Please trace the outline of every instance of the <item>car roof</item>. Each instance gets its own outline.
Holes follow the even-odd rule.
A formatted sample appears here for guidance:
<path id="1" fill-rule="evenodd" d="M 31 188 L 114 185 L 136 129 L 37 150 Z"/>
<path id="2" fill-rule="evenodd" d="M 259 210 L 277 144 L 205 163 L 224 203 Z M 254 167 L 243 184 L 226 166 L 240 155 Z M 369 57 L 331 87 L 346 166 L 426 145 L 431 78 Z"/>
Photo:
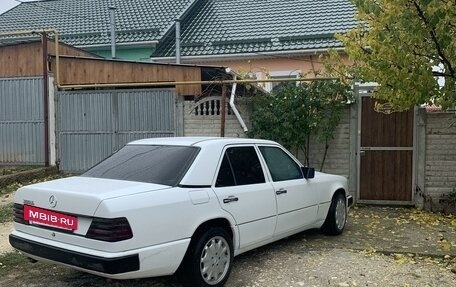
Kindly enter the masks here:
<path id="1" fill-rule="evenodd" d="M 241 138 L 217 137 L 168 137 L 164 138 L 151 138 L 138 140 L 128 143 L 128 145 L 165 145 L 188 146 L 201 146 L 216 145 L 239 144 L 276 144 L 275 142 L 268 140 L 259 139 Z"/>
<path id="2" fill-rule="evenodd" d="M 128 146 L 138 145 L 187 146 L 200 148 L 200 151 L 194 160 L 190 168 L 182 179 L 180 183 L 181 186 L 210 186 L 217 170 L 222 154 L 224 148 L 231 145 L 238 145 L 259 144 L 280 146 L 276 143 L 268 140 L 241 138 L 203 137 L 202 137 L 171 137 L 167 138 L 154 138 L 139 140 L 129 143 Z"/>

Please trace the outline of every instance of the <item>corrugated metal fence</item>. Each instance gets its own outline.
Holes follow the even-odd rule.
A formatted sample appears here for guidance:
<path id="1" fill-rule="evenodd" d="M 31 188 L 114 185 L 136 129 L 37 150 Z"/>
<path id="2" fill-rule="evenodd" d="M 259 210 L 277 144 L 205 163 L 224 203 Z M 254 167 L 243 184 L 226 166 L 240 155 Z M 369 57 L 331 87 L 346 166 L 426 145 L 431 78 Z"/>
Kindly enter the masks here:
<path id="1" fill-rule="evenodd" d="M 175 136 L 175 89 L 139 89 L 137 90 L 112 90 L 90 91 L 72 91 L 58 92 L 57 96 L 58 102 L 58 114 L 57 121 L 60 168 L 63 171 L 81 172 L 94 165 L 131 141 L 136 139 L 156 137 Z"/>
<path id="2" fill-rule="evenodd" d="M 43 104 L 43 77 L 31 77 L 29 78 L 0 78 L 0 164 L 21 164 L 40 165 L 44 164 L 44 127 Z"/>

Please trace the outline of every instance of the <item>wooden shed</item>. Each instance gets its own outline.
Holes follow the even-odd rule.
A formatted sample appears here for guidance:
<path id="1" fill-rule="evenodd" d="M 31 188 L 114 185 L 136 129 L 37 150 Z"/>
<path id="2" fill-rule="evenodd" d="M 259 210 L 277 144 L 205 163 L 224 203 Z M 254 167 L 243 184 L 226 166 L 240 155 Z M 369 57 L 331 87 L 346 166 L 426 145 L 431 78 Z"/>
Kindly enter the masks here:
<path id="1" fill-rule="evenodd" d="M 41 41 L 29 42 L 0 46 L 0 78 L 40 76 L 44 76 L 43 62 L 46 57 L 47 72 L 56 78 L 58 88 L 67 85 L 114 84 L 136 83 L 140 86 L 145 83 L 172 82 L 180 82 L 212 80 L 216 74 L 221 77 L 225 70 L 223 67 L 153 63 L 124 61 L 120 60 L 105 59 L 80 49 L 65 44 L 59 43 L 57 56 L 55 44 L 51 41 L 46 41 L 45 47 Z M 175 85 L 176 94 L 180 96 L 200 95 L 202 91 L 201 85 L 195 84 L 193 85 Z M 211 74 L 210 78 L 204 77 Z"/>

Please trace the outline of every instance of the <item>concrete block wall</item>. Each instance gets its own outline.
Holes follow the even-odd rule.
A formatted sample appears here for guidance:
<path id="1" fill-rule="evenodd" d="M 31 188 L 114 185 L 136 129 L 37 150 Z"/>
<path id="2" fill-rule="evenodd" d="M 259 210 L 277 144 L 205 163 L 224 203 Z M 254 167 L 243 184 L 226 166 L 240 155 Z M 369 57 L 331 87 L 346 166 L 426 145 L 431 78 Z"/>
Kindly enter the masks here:
<path id="1" fill-rule="evenodd" d="M 220 97 L 209 97 L 198 102 L 188 101 L 184 101 L 184 136 L 220 136 L 221 126 L 221 116 L 213 111 L 211 104 L 218 102 L 220 105 Z M 245 138 L 247 135 L 242 128 L 238 120 L 234 114 L 229 108 L 229 104 L 227 102 L 227 112 L 225 124 L 225 137 L 238 137 Z M 235 104 L 242 118 L 248 127 L 250 127 L 250 110 L 246 99 L 236 99 Z M 200 113 L 195 114 L 195 108 L 200 109 L 200 105 L 207 102 L 209 103 L 209 114 L 207 114 L 205 109 L 202 116 Z"/>
<path id="2" fill-rule="evenodd" d="M 331 141 L 323 171 L 349 177 L 350 165 L 350 110 L 347 106 L 341 118 L 341 122 L 335 134 L 335 138 Z M 220 100 L 220 97 L 210 97 L 196 103 L 188 101 L 184 102 L 184 136 L 220 136 L 220 115 L 215 114 L 211 114 L 213 108 L 209 108 L 209 115 L 206 115 L 206 110 L 201 114 L 195 115 L 195 108 L 199 108 L 202 103 Z M 247 137 L 233 112 L 231 112 L 226 116 L 225 131 L 225 137 Z M 310 151 L 311 155 L 311 165 L 319 171 L 324 151 L 324 144 L 318 143 L 315 137 L 311 143 Z M 246 99 L 238 99 L 235 103 L 243 119 L 246 123 L 249 128 L 251 111 Z M 297 157 L 301 162 L 304 162 L 304 157 L 301 151 Z M 295 154 L 297 151 L 290 151 Z"/>
<path id="3" fill-rule="evenodd" d="M 350 109 L 347 107 L 343 112 L 340 123 L 335 132 L 334 138 L 329 143 L 329 147 L 325 162 L 322 171 L 324 172 L 341 175 L 349 178 L 350 168 Z M 324 143 L 319 143 L 316 137 L 311 138 L 310 153 L 310 165 L 314 167 L 318 171 L 321 165 L 324 153 L 325 147 Z M 300 160 L 303 162 L 304 158 L 300 156 Z"/>
<path id="4" fill-rule="evenodd" d="M 449 194 L 456 186 L 456 116 L 452 113 L 424 113 L 418 118 L 417 139 L 417 159 L 416 163 L 417 173 L 416 184 L 420 189 L 416 194 L 417 206 L 423 207 L 428 210 L 441 211 L 445 208 L 441 203 L 442 197 Z M 334 139 L 330 141 L 329 148 L 323 171 L 348 177 L 350 181 L 350 193 L 356 194 L 357 170 L 356 162 L 357 114 L 356 106 L 352 107 L 347 106 L 342 115 L 340 124 L 336 131 Z M 197 103 L 186 101 L 184 109 L 184 136 L 220 136 L 220 115 L 195 115 L 195 107 L 205 101 L 210 101 L 218 98 L 206 99 Z M 230 113 L 226 117 L 225 135 L 231 137 L 247 137 L 234 114 Z M 324 150 L 324 144 L 317 142 L 316 137 L 311 140 L 310 153 L 310 165 L 319 170 Z M 238 99 L 236 104 L 244 120 L 250 129 L 250 120 L 251 110 L 245 99 Z M 304 163 L 304 155 L 299 151 L 297 158 Z M 297 151 L 291 151 L 294 155 Z"/>
<path id="5" fill-rule="evenodd" d="M 431 198 L 433 204 L 437 204 L 442 197 L 449 194 L 456 186 L 456 116 L 452 113 L 426 113 L 425 146 L 425 192 L 428 202 Z"/>

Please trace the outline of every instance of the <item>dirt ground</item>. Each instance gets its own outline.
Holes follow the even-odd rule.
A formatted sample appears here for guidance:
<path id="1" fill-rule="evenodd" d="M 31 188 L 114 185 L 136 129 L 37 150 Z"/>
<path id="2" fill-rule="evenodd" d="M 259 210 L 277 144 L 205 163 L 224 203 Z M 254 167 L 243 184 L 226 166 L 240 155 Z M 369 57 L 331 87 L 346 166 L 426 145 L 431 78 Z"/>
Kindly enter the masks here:
<path id="1" fill-rule="evenodd" d="M 13 194 L 14 193 L 9 193 L 7 194 L 0 194 L 0 207 L 8 204 L 12 202 Z"/>
<path id="2" fill-rule="evenodd" d="M 13 227 L 13 226 L 12 222 L 9 222 L 5 223 L 0 223 L 0 255 L 13 251 L 13 249 L 9 243 L 8 238 L 9 233 L 12 231 Z"/>

